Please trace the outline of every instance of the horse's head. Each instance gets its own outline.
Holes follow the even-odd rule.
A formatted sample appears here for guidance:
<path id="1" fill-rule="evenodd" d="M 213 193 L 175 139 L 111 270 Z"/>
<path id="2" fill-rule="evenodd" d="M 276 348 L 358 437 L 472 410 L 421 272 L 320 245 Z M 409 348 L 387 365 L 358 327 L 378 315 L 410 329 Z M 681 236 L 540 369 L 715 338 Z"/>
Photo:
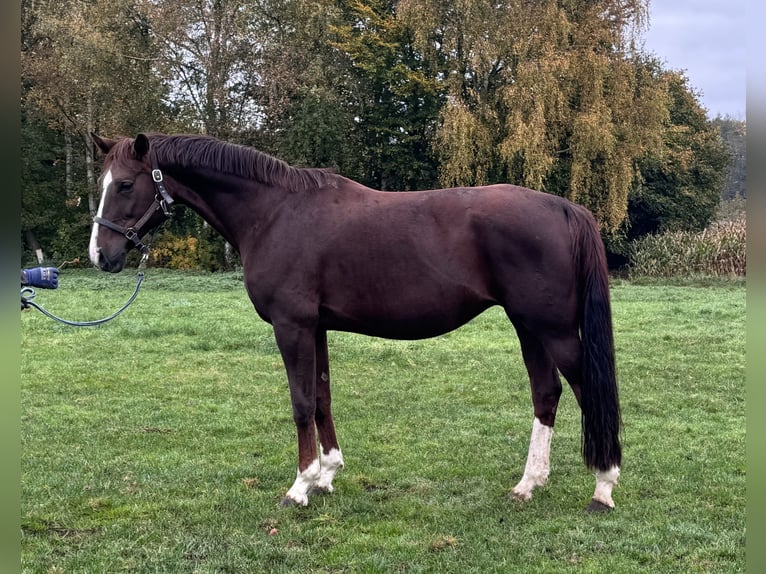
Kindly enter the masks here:
<path id="1" fill-rule="evenodd" d="M 115 273 L 123 269 L 127 253 L 135 247 L 145 253 L 149 250 L 140 241 L 142 237 L 159 226 L 169 213 L 168 207 L 172 200 L 164 189 L 161 172 L 152 165 L 149 139 L 141 133 L 134 139 L 109 140 L 92 134 L 93 141 L 105 156 L 102 173 L 98 181 L 101 197 L 90 238 L 89 253 L 91 261 L 102 270 Z"/>

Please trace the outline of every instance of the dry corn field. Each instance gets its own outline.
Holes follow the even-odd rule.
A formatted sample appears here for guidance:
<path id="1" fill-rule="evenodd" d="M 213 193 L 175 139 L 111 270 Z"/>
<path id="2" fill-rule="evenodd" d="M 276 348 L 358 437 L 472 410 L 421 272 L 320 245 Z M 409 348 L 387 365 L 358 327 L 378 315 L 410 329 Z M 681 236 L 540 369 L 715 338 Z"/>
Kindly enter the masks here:
<path id="1" fill-rule="evenodd" d="M 642 238 L 635 243 L 631 256 L 631 275 L 636 276 L 675 277 L 675 276 L 742 277 L 746 276 L 746 218 L 744 213 L 732 219 L 717 222 L 701 232 L 674 232 Z"/>

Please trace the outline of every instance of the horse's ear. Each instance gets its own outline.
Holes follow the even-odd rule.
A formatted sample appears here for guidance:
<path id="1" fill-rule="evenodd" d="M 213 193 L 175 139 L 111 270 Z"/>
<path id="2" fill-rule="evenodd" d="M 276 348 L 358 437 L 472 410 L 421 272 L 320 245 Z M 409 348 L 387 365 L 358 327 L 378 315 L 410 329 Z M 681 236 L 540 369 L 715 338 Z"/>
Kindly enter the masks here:
<path id="1" fill-rule="evenodd" d="M 139 133 L 136 137 L 134 141 L 133 148 L 136 159 L 141 159 L 148 153 L 150 145 L 148 138 L 145 134 Z"/>
<path id="2" fill-rule="evenodd" d="M 116 140 L 113 140 L 99 137 L 96 133 L 91 132 L 90 136 L 92 141 L 103 155 L 107 155 L 111 148 L 116 144 Z"/>

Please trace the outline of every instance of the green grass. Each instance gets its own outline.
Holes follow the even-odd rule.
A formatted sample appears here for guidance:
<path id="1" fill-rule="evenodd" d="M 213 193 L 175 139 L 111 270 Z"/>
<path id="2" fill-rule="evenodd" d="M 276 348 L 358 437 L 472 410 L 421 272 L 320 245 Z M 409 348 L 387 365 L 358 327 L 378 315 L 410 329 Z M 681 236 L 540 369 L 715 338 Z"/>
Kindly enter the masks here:
<path id="1" fill-rule="evenodd" d="M 532 419 L 531 400 L 517 342 L 501 310 L 493 308 L 459 331 L 430 341 L 398 342 L 331 332 L 330 345 L 335 417 L 347 467 L 335 478 L 335 494 L 312 498 L 307 508 L 278 508 L 295 475 L 296 448 L 285 374 L 269 326 L 256 318 L 237 274 L 182 274 L 150 269 L 138 300 L 121 317 L 103 327 L 78 329 L 58 325 L 34 310 L 22 312 L 22 565 L 25 572 L 648 572 L 742 572 L 745 568 L 745 288 L 742 284 L 716 283 L 700 286 L 618 283 L 613 287 L 614 318 L 624 423 L 624 467 L 620 486 L 614 492 L 617 510 L 602 516 L 583 512 L 595 485 L 579 456 L 579 414 L 572 393 L 565 388 L 553 441 L 551 480 L 528 504 L 516 503 L 507 495 L 523 471 Z M 37 302 L 72 320 L 95 319 L 118 308 L 132 292 L 135 276 L 64 270 L 58 291 L 38 291 Z"/>

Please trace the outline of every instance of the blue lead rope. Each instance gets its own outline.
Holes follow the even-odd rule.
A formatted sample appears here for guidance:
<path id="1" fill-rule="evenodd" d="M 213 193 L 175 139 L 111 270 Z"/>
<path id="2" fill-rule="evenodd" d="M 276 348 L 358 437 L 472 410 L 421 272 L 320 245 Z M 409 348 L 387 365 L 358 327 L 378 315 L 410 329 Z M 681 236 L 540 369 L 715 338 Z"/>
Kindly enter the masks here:
<path id="1" fill-rule="evenodd" d="M 144 275 L 143 271 L 139 271 L 135 289 L 133 293 L 126 303 L 118 310 L 110 316 L 101 319 L 90 321 L 71 321 L 63 319 L 51 313 L 44 308 L 33 301 L 36 294 L 35 290 L 30 287 L 21 288 L 21 303 L 22 309 L 30 307 L 34 307 L 48 317 L 67 325 L 80 327 L 85 326 L 94 326 L 102 324 L 115 318 L 119 315 L 134 301 L 138 294 Z"/>

